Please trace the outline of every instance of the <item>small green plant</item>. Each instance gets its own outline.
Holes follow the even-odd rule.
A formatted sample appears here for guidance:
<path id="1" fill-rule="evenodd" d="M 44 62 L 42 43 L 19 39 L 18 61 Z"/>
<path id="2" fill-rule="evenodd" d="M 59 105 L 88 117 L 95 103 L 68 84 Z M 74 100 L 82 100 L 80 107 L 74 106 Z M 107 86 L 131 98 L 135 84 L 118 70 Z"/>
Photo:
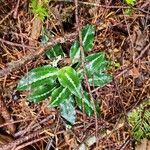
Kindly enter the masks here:
<path id="1" fill-rule="evenodd" d="M 134 139 L 138 142 L 145 138 L 150 138 L 150 100 L 149 100 L 145 102 L 128 114 L 129 123 L 131 124 L 132 128 L 132 134 Z"/>
<path id="2" fill-rule="evenodd" d="M 30 4 L 31 8 L 31 9 L 33 13 L 33 14 L 40 18 L 43 22 L 46 16 L 47 18 L 48 14 L 48 9 L 47 4 L 48 6 L 48 1 L 46 0 L 42 0 L 44 1 L 40 2 L 37 0 L 31 0 L 31 6 Z"/>
<path id="3" fill-rule="evenodd" d="M 136 1 L 137 0 L 125 0 L 125 2 L 129 5 L 134 5 Z"/>
<path id="4" fill-rule="evenodd" d="M 69 123 L 74 124 L 75 122 L 75 106 L 82 110 L 84 105 L 84 110 L 87 115 L 90 116 L 94 113 L 94 107 L 91 101 L 91 98 L 89 94 L 86 89 L 85 83 L 84 70 L 88 78 L 89 85 L 93 87 L 97 87 L 97 86 L 101 87 L 111 82 L 112 80 L 112 76 L 106 73 L 108 66 L 110 62 L 107 61 L 103 52 L 93 53 L 95 54 L 88 54 L 92 49 L 94 44 L 94 40 L 95 28 L 91 25 L 86 25 L 82 30 L 82 37 L 83 45 L 85 56 L 85 71 L 81 65 L 81 61 L 80 57 L 81 57 L 80 45 L 78 40 L 75 41 L 71 47 L 70 52 L 71 64 L 68 66 L 58 67 L 57 65 L 58 61 L 56 59 L 51 65 L 47 65 L 33 69 L 22 78 L 19 83 L 17 89 L 21 91 L 24 90 L 30 90 L 28 98 L 29 102 L 40 102 L 48 97 L 50 100 L 49 107 L 55 107 L 59 106 L 60 108 L 61 116 L 66 119 Z M 64 58 L 64 53 L 62 48 L 60 44 L 58 44 L 46 51 L 46 56 L 49 58 L 56 58 L 60 56 Z M 97 113 L 99 113 L 99 108 L 96 102 L 95 103 Z"/>
<path id="5" fill-rule="evenodd" d="M 133 6 L 136 2 L 136 0 L 124 0 L 124 2 L 130 6 L 130 7 L 131 8 L 127 8 L 124 10 L 124 14 L 127 15 L 132 15 L 134 11 L 134 10 L 131 6 Z"/>
<path id="6" fill-rule="evenodd" d="M 132 15 L 134 10 L 132 8 L 128 8 L 126 10 L 125 8 L 124 14 L 126 15 L 130 15 L 128 16 Z"/>

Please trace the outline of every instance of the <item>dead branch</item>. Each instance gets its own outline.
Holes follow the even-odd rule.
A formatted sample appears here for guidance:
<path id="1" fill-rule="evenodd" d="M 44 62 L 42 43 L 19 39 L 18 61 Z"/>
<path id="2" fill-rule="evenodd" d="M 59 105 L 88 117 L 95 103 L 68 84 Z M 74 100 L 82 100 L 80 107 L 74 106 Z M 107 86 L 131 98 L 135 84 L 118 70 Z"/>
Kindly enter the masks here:
<path id="1" fill-rule="evenodd" d="M 15 61 L 14 61 L 10 63 L 8 63 L 6 68 L 0 70 L 0 77 L 7 75 L 13 71 L 13 70 L 17 69 L 27 62 L 36 58 L 42 54 L 44 53 L 47 48 L 52 46 L 58 43 L 63 43 L 67 41 L 68 41 L 72 42 L 76 37 L 77 33 L 70 33 L 72 34 L 68 34 L 63 37 L 55 38 L 57 39 L 52 39 L 51 42 L 49 42 L 44 46 L 37 49 L 39 50 L 35 51 L 34 51 L 26 56 L 25 55 L 22 59 Z"/>
<path id="2" fill-rule="evenodd" d="M 0 38 L 0 42 L 5 43 L 12 46 L 20 47 L 24 47 L 30 49 L 36 49 L 36 47 L 24 45 L 12 42 L 4 40 L 5 39 Z"/>
<path id="3" fill-rule="evenodd" d="M 19 150 L 24 148 L 28 146 L 38 142 L 39 141 L 41 141 L 47 138 L 49 138 L 48 134 L 47 136 L 42 137 L 31 141 L 26 143 L 24 143 L 16 148 L 16 150 Z"/>
<path id="4" fill-rule="evenodd" d="M 34 130 L 37 126 L 39 128 L 40 127 L 41 129 L 41 125 L 51 119 L 52 119 L 52 116 L 51 115 L 45 118 L 39 122 L 38 122 L 35 124 L 33 125 L 32 123 L 32 125 L 29 129 L 28 127 L 23 130 L 19 131 L 18 132 L 14 134 L 15 139 L 16 138 L 20 136 L 26 134 L 24 133 L 28 133 L 32 131 L 33 131 L 33 128 Z"/>
<path id="5" fill-rule="evenodd" d="M 40 129 L 42 130 L 39 130 L 26 136 L 20 138 L 10 143 L 8 143 L 0 147 L 0 150 L 9 150 L 13 148 L 15 148 L 20 145 L 32 139 L 37 137 L 38 136 L 43 134 L 44 132 L 44 130 L 47 130 L 45 129 Z M 48 128 L 47 128 L 48 131 L 50 129 Z"/>

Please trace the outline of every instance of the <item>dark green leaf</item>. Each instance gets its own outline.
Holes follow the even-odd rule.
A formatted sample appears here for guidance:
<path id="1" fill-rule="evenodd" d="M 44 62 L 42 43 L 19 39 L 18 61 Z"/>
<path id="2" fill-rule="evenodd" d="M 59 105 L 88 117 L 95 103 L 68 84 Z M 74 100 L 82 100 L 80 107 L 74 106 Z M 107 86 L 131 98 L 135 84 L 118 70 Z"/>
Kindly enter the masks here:
<path id="1" fill-rule="evenodd" d="M 17 87 L 18 90 L 23 90 L 32 88 L 42 85 L 47 84 L 51 85 L 56 80 L 57 76 L 57 68 L 52 67 L 49 65 L 41 67 L 40 67 L 33 69 L 24 76 L 20 81 Z"/>
<path id="2" fill-rule="evenodd" d="M 93 47 L 94 43 L 95 28 L 91 25 L 86 25 L 82 30 L 82 37 L 83 47 L 86 52 L 91 51 Z"/>
<path id="3" fill-rule="evenodd" d="M 105 56 L 106 55 L 102 52 L 100 52 L 98 53 L 92 54 L 86 57 L 86 68 L 88 75 L 93 75 L 93 73 L 98 72 L 96 73 L 100 73 L 106 70 L 108 66 L 108 61 L 106 61 Z"/>
<path id="4" fill-rule="evenodd" d="M 65 67 L 61 69 L 60 70 L 58 73 L 58 79 L 61 85 L 68 88 L 72 94 L 76 95 L 76 96 L 81 98 L 81 85 L 80 80 L 77 73 L 72 67 L 68 66 L 66 67 Z"/>
<path id="5" fill-rule="evenodd" d="M 29 101 L 34 102 L 39 102 L 47 98 L 51 95 L 51 93 L 55 88 L 55 86 L 53 85 L 45 85 L 43 86 L 39 86 L 35 88 L 31 91 L 30 92 L 29 96 L 28 97 Z"/>
<path id="6" fill-rule="evenodd" d="M 73 125 L 75 124 L 76 114 L 76 113 L 73 102 L 73 98 L 71 96 L 68 100 L 63 103 L 60 104 L 60 106 L 61 116 L 65 119 L 70 123 Z"/>
<path id="7" fill-rule="evenodd" d="M 78 41 L 75 41 L 71 47 L 70 52 L 70 57 L 72 61 L 72 65 L 73 64 L 80 61 L 80 45 Z"/>
<path id="8" fill-rule="evenodd" d="M 60 56 L 64 56 L 63 50 L 60 44 L 58 44 L 56 45 L 50 49 L 48 51 L 47 49 L 46 55 L 49 59 L 55 57 Z"/>
<path id="9" fill-rule="evenodd" d="M 98 74 L 100 75 L 96 74 L 92 76 L 94 77 L 92 79 L 92 77 L 88 79 L 90 85 L 93 86 L 97 86 L 102 87 L 111 82 L 112 80 L 112 76 L 107 74 Z"/>
<path id="10" fill-rule="evenodd" d="M 77 71 L 78 75 L 81 81 L 82 80 L 84 79 L 84 74 L 83 69 L 81 69 Z"/>
<path id="11" fill-rule="evenodd" d="M 55 107 L 59 105 L 69 99 L 69 98 L 71 94 L 71 92 L 66 88 L 62 86 L 58 88 L 53 91 L 51 95 L 52 97 L 51 98 L 50 107 Z"/>
<path id="12" fill-rule="evenodd" d="M 84 92 L 83 103 L 84 101 L 84 110 L 87 115 L 90 116 L 93 114 L 94 110 L 94 108 L 91 101 L 89 94 L 86 92 Z M 77 96 L 76 101 L 77 105 L 82 111 L 82 105 L 83 107 L 82 102 L 82 98 L 78 98 Z"/>

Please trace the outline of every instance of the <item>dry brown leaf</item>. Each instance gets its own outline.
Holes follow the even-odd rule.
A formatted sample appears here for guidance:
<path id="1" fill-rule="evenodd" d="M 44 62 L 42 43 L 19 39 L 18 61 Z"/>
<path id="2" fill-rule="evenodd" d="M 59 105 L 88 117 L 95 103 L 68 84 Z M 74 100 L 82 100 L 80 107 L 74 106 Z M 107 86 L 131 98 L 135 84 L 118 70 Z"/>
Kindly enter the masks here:
<path id="1" fill-rule="evenodd" d="M 132 67 L 134 68 L 129 71 L 129 75 L 130 75 L 134 78 L 138 78 L 140 75 L 139 69 L 135 67 Z"/>

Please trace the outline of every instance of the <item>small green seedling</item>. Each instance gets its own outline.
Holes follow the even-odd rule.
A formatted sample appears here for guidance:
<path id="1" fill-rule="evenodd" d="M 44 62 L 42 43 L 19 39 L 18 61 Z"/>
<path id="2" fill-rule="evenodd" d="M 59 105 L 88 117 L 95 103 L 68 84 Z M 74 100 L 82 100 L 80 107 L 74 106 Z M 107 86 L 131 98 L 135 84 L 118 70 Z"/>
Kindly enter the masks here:
<path id="1" fill-rule="evenodd" d="M 125 0 L 125 2 L 129 5 L 134 5 L 136 2 L 136 0 Z"/>

